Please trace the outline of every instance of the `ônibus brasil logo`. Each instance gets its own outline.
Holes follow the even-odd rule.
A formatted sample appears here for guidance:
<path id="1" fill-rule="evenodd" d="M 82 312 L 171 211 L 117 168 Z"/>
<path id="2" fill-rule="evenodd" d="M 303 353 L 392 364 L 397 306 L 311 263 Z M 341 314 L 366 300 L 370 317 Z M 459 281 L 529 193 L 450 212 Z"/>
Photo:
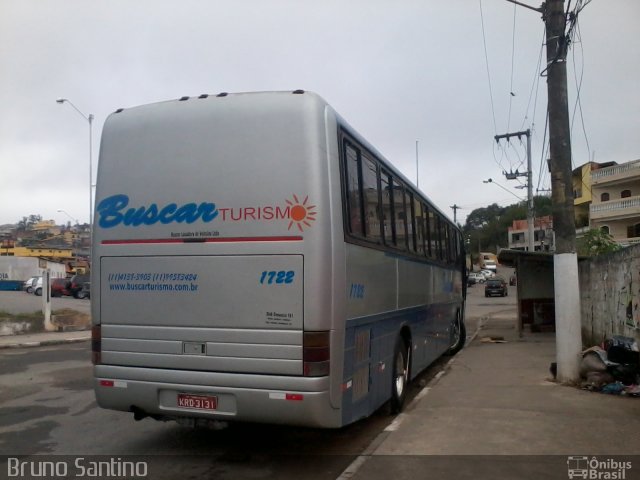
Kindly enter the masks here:
<path id="1" fill-rule="evenodd" d="M 627 471 L 632 469 L 632 462 L 615 458 L 608 458 L 604 459 L 593 456 L 569 456 L 567 460 L 568 474 L 569 479 L 579 478 L 587 480 L 626 480 Z"/>
<path id="2" fill-rule="evenodd" d="M 102 228 L 107 229 L 119 226 L 135 227 L 161 224 L 168 225 L 174 223 L 192 224 L 198 221 L 208 223 L 215 220 L 223 222 L 280 221 L 288 221 L 287 229 L 297 228 L 301 233 L 315 221 L 316 211 L 316 206 L 309 204 L 308 195 L 301 201 L 297 195 L 293 194 L 291 199 L 285 200 L 285 205 L 264 205 L 245 207 L 223 207 L 210 202 L 190 202 L 179 205 L 175 203 L 168 203 L 162 206 L 155 203 L 135 207 L 130 205 L 130 200 L 128 196 L 123 194 L 116 194 L 104 199 L 97 205 L 98 225 Z"/>

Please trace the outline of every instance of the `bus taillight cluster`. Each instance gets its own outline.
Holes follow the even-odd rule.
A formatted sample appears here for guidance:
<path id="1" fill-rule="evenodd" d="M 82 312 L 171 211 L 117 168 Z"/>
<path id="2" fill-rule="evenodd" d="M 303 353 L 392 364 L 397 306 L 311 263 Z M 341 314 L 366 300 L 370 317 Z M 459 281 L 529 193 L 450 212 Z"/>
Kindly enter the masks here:
<path id="1" fill-rule="evenodd" d="M 303 366 L 304 376 L 313 377 L 329 375 L 330 347 L 330 331 L 321 331 L 319 332 L 304 332 L 303 337 Z"/>
<path id="2" fill-rule="evenodd" d="M 98 324 L 93 326 L 91 330 L 91 335 L 92 357 L 92 362 L 95 366 L 101 364 L 101 325 Z"/>

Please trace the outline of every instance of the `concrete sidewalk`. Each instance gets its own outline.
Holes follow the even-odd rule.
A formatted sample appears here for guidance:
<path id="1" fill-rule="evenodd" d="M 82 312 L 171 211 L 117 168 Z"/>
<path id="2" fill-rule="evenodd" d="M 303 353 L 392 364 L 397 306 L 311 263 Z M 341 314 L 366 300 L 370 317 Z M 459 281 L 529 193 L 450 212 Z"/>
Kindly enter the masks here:
<path id="1" fill-rule="evenodd" d="M 0 349 L 15 348 L 22 348 L 71 343 L 86 341 L 91 339 L 91 330 L 83 330 L 81 331 L 51 332 L 47 332 L 28 334 L 12 335 L 0 336 Z"/>
<path id="2" fill-rule="evenodd" d="M 487 319 L 474 340 L 454 358 L 442 375 L 433 381 L 341 477 L 354 479 L 422 478 L 431 477 L 429 471 L 438 472 L 438 476 L 454 478 L 566 478 L 576 456 L 605 460 L 612 456 L 640 455 L 640 399 L 595 393 L 555 383 L 549 370 L 550 364 L 555 361 L 555 335 L 547 333 L 526 333 L 522 339 L 517 338 L 513 316 Z M 640 456 L 633 459 L 633 469 L 625 472 L 627 476 L 618 478 L 640 478 Z M 504 337 L 507 343 L 483 343 L 482 337 Z"/>

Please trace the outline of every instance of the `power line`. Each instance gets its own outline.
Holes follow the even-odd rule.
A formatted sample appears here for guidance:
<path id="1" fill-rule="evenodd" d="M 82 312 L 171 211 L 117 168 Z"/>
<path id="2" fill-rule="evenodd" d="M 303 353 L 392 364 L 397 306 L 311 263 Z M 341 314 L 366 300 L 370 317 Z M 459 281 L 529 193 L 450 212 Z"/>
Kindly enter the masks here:
<path id="1" fill-rule="evenodd" d="M 548 112 L 548 107 L 547 110 L 547 114 L 545 117 L 545 124 L 543 138 L 543 143 L 541 151 L 540 167 L 539 174 L 537 190 L 539 190 L 540 186 L 543 176 L 543 166 L 546 164 L 545 157 L 547 157 L 546 153 L 546 149 L 545 147 L 548 129 L 548 119 L 549 121 Z"/>
<path id="2" fill-rule="evenodd" d="M 483 180 L 483 183 L 491 183 L 498 186 L 499 187 L 505 191 L 509 193 L 514 196 L 521 201 L 526 201 L 525 199 L 517 195 L 506 188 L 500 184 L 492 180 L 492 178 L 490 178 L 486 180 Z"/>
<path id="3" fill-rule="evenodd" d="M 516 21 L 516 17 L 517 7 L 514 3 L 513 21 L 512 32 L 512 43 L 511 66 L 510 84 L 509 101 L 509 106 L 508 113 L 507 126 L 506 131 L 510 131 L 510 123 L 512 108 L 513 98 L 515 95 L 513 91 L 514 66 L 515 62 L 515 41 Z"/>
<path id="4" fill-rule="evenodd" d="M 488 54 L 487 50 L 483 11 L 482 4 L 482 0 L 479 0 L 480 13 L 482 34 L 483 38 L 483 42 L 487 74 L 489 89 L 489 93 L 491 105 L 492 114 L 494 129 L 494 133 L 497 133 L 497 128 L 495 110 L 493 97 L 492 90 L 491 78 L 490 74 Z"/>
<path id="5" fill-rule="evenodd" d="M 581 55 L 581 67 L 580 76 L 579 81 L 575 62 L 575 48 L 572 53 L 573 70 L 576 87 L 576 100 L 572 117 L 571 131 L 573 132 L 573 127 L 576 111 L 579 111 L 581 120 L 582 130 L 586 144 L 589 162 L 591 158 L 591 151 L 588 136 L 586 130 L 583 113 L 581 102 L 581 91 L 584 73 L 584 51 L 580 35 L 580 31 L 577 16 L 575 20 L 576 30 L 578 35 Z"/>
<path id="6" fill-rule="evenodd" d="M 534 74 L 532 83 L 532 87 L 530 91 L 529 97 L 523 120 L 521 127 L 523 129 L 528 118 L 528 114 L 531 103 L 532 97 L 534 97 L 533 106 L 533 113 L 531 122 L 532 126 L 535 122 L 535 118 L 537 110 L 537 103 L 539 88 L 540 78 L 540 74 L 539 74 L 543 56 L 545 41 L 545 29 L 543 26 L 542 31 L 542 38 L 540 44 L 540 49 L 539 54 L 538 61 L 534 70 Z M 535 98 L 534 95 L 534 90 L 535 92 Z"/>
<path id="7" fill-rule="evenodd" d="M 524 164 L 524 160 L 522 158 L 519 151 L 516 148 L 510 140 L 508 142 L 509 147 L 514 151 L 518 159 L 518 163 L 519 164 L 515 165 L 515 170 L 517 170 Z M 513 171 L 514 169 L 514 165 L 511 161 L 510 164 L 510 170 Z M 522 145 L 523 147 L 522 141 L 523 140 L 519 139 L 521 147 Z"/>

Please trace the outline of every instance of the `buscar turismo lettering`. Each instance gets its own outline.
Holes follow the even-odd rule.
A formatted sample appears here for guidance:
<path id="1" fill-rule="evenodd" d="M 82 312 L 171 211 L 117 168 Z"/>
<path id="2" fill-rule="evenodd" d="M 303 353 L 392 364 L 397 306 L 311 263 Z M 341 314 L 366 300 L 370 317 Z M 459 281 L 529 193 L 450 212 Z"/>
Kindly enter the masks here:
<path id="1" fill-rule="evenodd" d="M 214 203 L 203 202 L 199 204 L 189 203 L 179 206 L 174 202 L 161 207 L 154 203 L 147 207 L 143 206 L 136 208 L 126 208 L 129 204 L 129 196 L 121 194 L 117 194 L 106 198 L 99 203 L 97 207 L 99 218 L 99 226 L 103 228 L 111 228 L 122 224 L 128 226 L 153 225 L 159 222 L 163 224 L 169 224 L 174 222 L 191 224 L 199 220 L 210 222 L 218 216 L 218 211 Z"/>
<path id="2" fill-rule="evenodd" d="M 98 224 L 101 228 L 108 229 L 121 225 L 133 227 L 154 225 L 158 223 L 164 224 L 179 223 L 191 224 L 200 221 L 207 223 L 217 218 L 221 221 L 230 223 L 260 221 L 288 221 L 288 231 L 295 225 L 300 231 L 310 227 L 315 218 L 315 205 L 308 205 L 308 196 L 301 202 L 295 194 L 292 200 L 286 200 L 286 205 L 268 205 L 245 207 L 220 207 L 211 202 L 190 202 L 179 206 L 177 203 L 169 203 L 163 206 L 153 203 L 147 206 L 131 207 L 129 196 L 124 194 L 116 194 L 103 199 L 97 206 L 97 212 L 99 217 Z M 185 232 L 171 233 L 172 236 L 196 236 L 192 233 Z"/>

